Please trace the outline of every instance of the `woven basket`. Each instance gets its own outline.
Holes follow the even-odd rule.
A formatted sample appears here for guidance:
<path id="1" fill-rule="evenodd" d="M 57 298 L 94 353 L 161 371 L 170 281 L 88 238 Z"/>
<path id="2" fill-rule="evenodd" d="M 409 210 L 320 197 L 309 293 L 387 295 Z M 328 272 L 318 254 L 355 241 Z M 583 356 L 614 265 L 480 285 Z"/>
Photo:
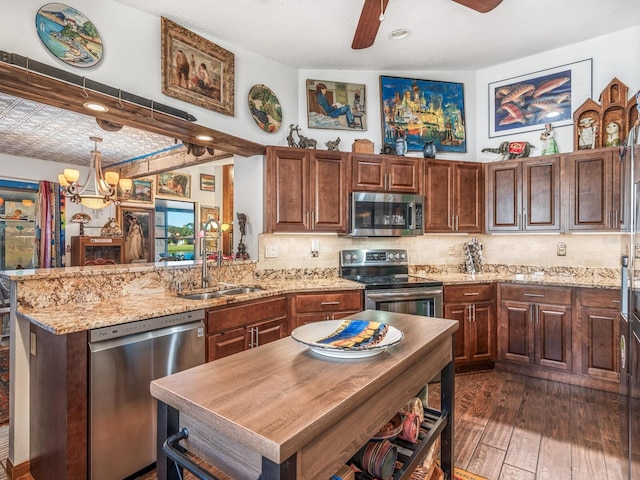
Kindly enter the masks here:
<path id="1" fill-rule="evenodd" d="M 372 141 L 365 139 L 356 139 L 353 143 L 352 148 L 352 152 L 357 153 L 374 153 L 374 144 Z"/>

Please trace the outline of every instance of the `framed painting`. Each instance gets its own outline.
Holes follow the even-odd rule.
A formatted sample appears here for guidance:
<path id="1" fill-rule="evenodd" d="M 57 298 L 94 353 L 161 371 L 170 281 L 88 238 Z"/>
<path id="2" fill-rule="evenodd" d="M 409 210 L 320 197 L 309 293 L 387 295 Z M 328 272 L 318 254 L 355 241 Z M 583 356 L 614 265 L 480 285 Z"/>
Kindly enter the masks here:
<path id="1" fill-rule="evenodd" d="M 308 122 L 309 128 L 317 128 L 351 130 L 367 130 L 366 99 L 365 85 L 344 82 L 311 80 L 306 80 L 306 87 Z"/>
<path id="2" fill-rule="evenodd" d="M 215 177 L 214 175 L 206 174 L 200 174 L 200 190 L 204 191 L 208 191 L 215 192 Z"/>
<path id="3" fill-rule="evenodd" d="M 234 116 L 235 60 L 234 54 L 162 16 L 161 21 L 161 47 L 162 93 L 175 98 L 230 116 Z"/>
<path id="4" fill-rule="evenodd" d="M 154 220 L 155 210 L 151 208 L 121 206 L 117 206 L 117 214 L 125 241 L 125 263 L 145 263 L 154 261 Z"/>
<path id="5" fill-rule="evenodd" d="M 201 228 L 208 220 L 213 219 L 219 222 L 220 218 L 220 207 L 216 206 L 208 206 L 200 205 L 200 222 Z"/>
<path id="6" fill-rule="evenodd" d="M 187 174 L 172 172 L 165 172 L 157 175 L 157 185 L 156 194 L 164 196 L 171 196 L 185 198 L 191 198 L 191 175 Z"/>
<path id="7" fill-rule="evenodd" d="M 128 198 L 125 202 L 152 204 L 154 203 L 154 180 L 151 178 L 142 178 L 140 179 L 132 179 L 133 184 Z M 122 191 L 118 186 L 118 195 L 124 195 Z"/>
<path id="8" fill-rule="evenodd" d="M 261 84 L 252 86 L 248 96 L 249 107 L 252 117 L 258 126 L 263 130 L 269 133 L 273 133 L 279 130 L 282 122 L 282 109 L 279 100 L 273 91 L 268 87 Z"/>
<path id="9" fill-rule="evenodd" d="M 547 123 L 552 123 L 554 127 L 573 124 L 573 112 L 592 95 L 592 58 L 581 61 L 491 83 L 488 87 L 489 109 L 489 137 L 495 137 L 539 130 Z"/>
<path id="10" fill-rule="evenodd" d="M 380 76 L 382 128 L 382 137 L 385 144 L 395 144 L 396 140 L 403 138 L 407 141 L 407 151 L 422 151 L 426 142 L 432 142 L 438 151 L 453 152 L 467 152 L 464 100 L 464 89 L 461 83 L 404 78 L 400 77 Z"/>

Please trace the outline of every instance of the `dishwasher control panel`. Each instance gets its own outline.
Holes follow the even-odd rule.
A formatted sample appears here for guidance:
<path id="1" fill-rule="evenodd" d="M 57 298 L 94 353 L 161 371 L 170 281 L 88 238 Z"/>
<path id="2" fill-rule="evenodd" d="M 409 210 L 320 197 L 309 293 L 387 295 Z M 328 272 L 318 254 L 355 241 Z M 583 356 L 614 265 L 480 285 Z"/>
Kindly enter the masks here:
<path id="1" fill-rule="evenodd" d="M 89 341 L 92 343 L 155 330 L 172 327 L 203 320 L 205 316 L 204 310 L 197 310 L 151 318 L 122 324 L 94 329 L 90 331 Z"/>

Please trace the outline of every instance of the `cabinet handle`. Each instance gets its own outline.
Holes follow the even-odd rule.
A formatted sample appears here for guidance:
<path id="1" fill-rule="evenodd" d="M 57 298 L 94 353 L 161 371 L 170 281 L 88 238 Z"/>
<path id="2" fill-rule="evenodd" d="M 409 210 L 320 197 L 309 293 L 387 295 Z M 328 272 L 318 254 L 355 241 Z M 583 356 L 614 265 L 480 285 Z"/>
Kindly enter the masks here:
<path id="1" fill-rule="evenodd" d="M 309 218 L 309 211 L 306 211 L 304 217 L 303 224 L 306 230 L 307 228 L 308 230 Z"/>
<path id="2" fill-rule="evenodd" d="M 606 218 L 606 226 L 607 228 L 611 228 L 611 211 L 607 211 Z"/>
<path id="3" fill-rule="evenodd" d="M 523 213 L 523 217 L 522 230 L 526 230 L 527 228 L 527 212 Z"/>
<path id="4" fill-rule="evenodd" d="M 259 345 L 259 332 L 258 327 L 254 327 L 254 343 L 255 347 L 258 347 Z"/>
<path id="5" fill-rule="evenodd" d="M 465 307 L 468 311 L 467 315 L 467 319 L 470 323 L 472 321 L 471 318 L 471 306 L 470 304 Z"/>
<path id="6" fill-rule="evenodd" d="M 315 230 L 315 211 L 312 211 L 311 214 L 311 219 L 310 228 L 311 230 Z"/>
<path id="7" fill-rule="evenodd" d="M 474 304 L 472 305 L 473 317 L 473 322 L 477 321 L 476 320 L 476 305 Z"/>
<path id="8" fill-rule="evenodd" d="M 534 304 L 529 304 L 529 309 L 530 323 L 534 323 L 534 317 L 533 310 Z"/>
<path id="9" fill-rule="evenodd" d="M 334 301 L 330 302 L 322 302 L 321 304 L 322 306 L 329 305 L 338 305 L 342 302 L 338 301 Z"/>
<path id="10" fill-rule="evenodd" d="M 526 293 L 522 296 L 529 297 L 537 297 L 542 298 L 546 295 L 542 294 L 534 294 Z"/>
<path id="11" fill-rule="evenodd" d="M 618 228 L 620 222 L 619 218 L 619 214 L 618 210 L 614 210 L 614 223 L 613 227 L 614 229 Z"/>
<path id="12" fill-rule="evenodd" d="M 539 305 L 535 304 L 537 305 L 534 305 L 535 310 L 536 322 L 537 323 L 539 323 L 540 309 Z"/>
<path id="13" fill-rule="evenodd" d="M 254 332 L 253 327 L 250 327 L 249 329 L 250 337 L 249 348 L 253 348 L 254 340 Z"/>
<path id="14" fill-rule="evenodd" d="M 479 294 L 479 292 L 465 292 L 464 295 L 467 296 L 478 296 Z"/>
<path id="15" fill-rule="evenodd" d="M 612 300 L 611 303 L 618 304 L 622 303 L 619 301 L 621 300 Z"/>
<path id="16" fill-rule="evenodd" d="M 517 227 L 518 229 L 522 229 L 521 218 L 522 220 L 522 215 L 520 214 L 518 214 L 517 223 Z"/>
<path id="17" fill-rule="evenodd" d="M 455 217 L 455 231 L 458 231 L 459 229 L 459 217 L 457 214 Z"/>

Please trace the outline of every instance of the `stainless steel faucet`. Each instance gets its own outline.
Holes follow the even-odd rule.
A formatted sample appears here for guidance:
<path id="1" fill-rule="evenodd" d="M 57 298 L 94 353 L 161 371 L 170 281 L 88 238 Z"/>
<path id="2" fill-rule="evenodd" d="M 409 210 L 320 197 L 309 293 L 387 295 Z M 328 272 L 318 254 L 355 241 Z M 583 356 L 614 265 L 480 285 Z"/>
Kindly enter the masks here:
<path id="1" fill-rule="evenodd" d="M 222 263 L 222 251 L 221 247 L 222 239 L 222 228 L 220 223 L 214 219 L 209 219 L 203 228 L 204 234 L 201 241 L 201 250 L 203 259 L 202 262 L 201 285 L 202 288 L 207 288 L 209 281 L 207 271 L 207 260 L 208 252 L 206 246 L 206 239 L 207 231 L 211 225 L 215 225 L 217 229 L 217 237 L 216 246 L 217 250 L 216 254 L 217 257 L 216 262 L 218 267 L 220 267 Z"/>

